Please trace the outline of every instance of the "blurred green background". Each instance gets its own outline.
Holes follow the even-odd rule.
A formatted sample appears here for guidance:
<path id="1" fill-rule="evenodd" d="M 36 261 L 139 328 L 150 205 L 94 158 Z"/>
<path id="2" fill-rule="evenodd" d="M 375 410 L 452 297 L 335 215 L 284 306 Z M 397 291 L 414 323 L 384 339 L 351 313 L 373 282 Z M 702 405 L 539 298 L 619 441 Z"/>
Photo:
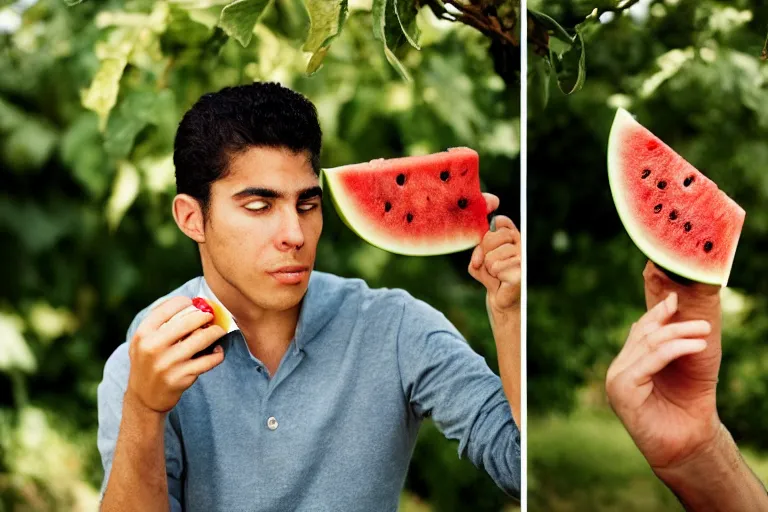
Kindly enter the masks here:
<path id="1" fill-rule="evenodd" d="M 768 68 L 761 58 L 768 22 L 768 10 L 763 2 L 738 0 L 730 2 L 673 0 L 632 2 L 630 11 L 602 14 L 624 2 L 602 1 L 531 0 L 528 7 L 545 13 L 570 30 L 598 7 L 598 19 L 579 25 L 584 35 L 586 81 L 582 89 L 567 96 L 546 80 L 547 61 L 531 50 L 529 74 L 528 163 L 528 306 L 529 510 L 535 511 L 623 511 L 682 510 L 671 493 L 656 480 L 620 424 L 606 405 L 603 383 L 607 367 L 623 345 L 631 323 L 645 311 L 641 275 L 646 260 L 625 233 L 612 202 L 607 179 L 606 158 L 607 138 L 616 107 L 622 106 L 719 185 L 746 210 L 747 215 L 728 288 L 723 290 L 724 352 L 717 403 L 722 419 L 745 452 L 745 457 L 763 481 L 768 481 L 768 346 L 768 184 Z M 546 95 L 545 83 L 549 83 L 549 104 L 542 110 Z"/>
<path id="2" fill-rule="evenodd" d="M 519 222 L 519 94 L 512 48 L 461 22 L 437 19 L 435 7 L 416 10 L 416 1 L 402 2 L 395 19 L 388 0 L 385 16 L 371 16 L 372 1 L 350 1 L 342 33 L 327 47 L 338 27 L 338 11 L 324 14 L 324 29 L 314 32 L 303 51 L 310 20 L 302 0 L 272 0 L 253 29 L 253 13 L 238 13 L 225 24 L 227 32 L 215 26 L 225 2 L 200 0 L 148 1 L 63 2 L 59 0 L 0 2 L 0 244 L 0 511 L 96 510 L 102 470 L 96 446 L 96 391 L 106 359 L 123 340 L 130 321 L 140 309 L 200 272 L 196 246 L 179 232 L 171 217 L 170 202 L 174 194 L 173 137 L 182 113 L 205 92 L 255 80 L 276 80 L 307 95 L 318 108 L 324 135 L 323 166 L 439 151 L 464 144 L 480 151 L 483 188 L 502 197 L 500 212 Z M 466 274 L 470 252 L 430 259 L 394 256 L 367 245 L 346 229 L 328 203 L 316 268 L 346 276 L 362 277 L 373 286 L 401 287 L 445 312 L 494 370 L 498 368 L 481 285 Z M 457 456 L 457 443 L 447 442 L 429 421 L 422 430 L 402 500 L 402 510 L 512 510 L 517 504 L 500 492 L 485 474 Z M 491 2 L 499 5 L 492 14 L 514 19 L 509 2 Z M 315 50 L 314 68 L 324 53 L 323 66 L 312 76 L 306 74 L 308 59 Z M 407 43 L 406 32 L 422 46 L 419 51 Z M 382 23 L 376 39 L 372 23 Z"/>

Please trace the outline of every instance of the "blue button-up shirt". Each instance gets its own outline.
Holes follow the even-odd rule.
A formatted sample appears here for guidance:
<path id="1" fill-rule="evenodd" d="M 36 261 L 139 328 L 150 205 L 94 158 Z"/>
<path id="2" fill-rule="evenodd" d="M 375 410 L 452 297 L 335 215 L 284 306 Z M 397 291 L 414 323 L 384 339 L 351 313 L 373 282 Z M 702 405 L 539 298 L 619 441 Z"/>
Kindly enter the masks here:
<path id="1" fill-rule="evenodd" d="M 264 365 L 251 354 L 240 331 L 234 328 L 221 341 L 226 355 L 223 363 L 198 378 L 167 416 L 165 435 L 166 468 L 172 509 L 203 512 L 269 510 L 396 511 L 421 421 L 430 416 L 445 436 L 459 441 L 458 452 L 486 471 L 507 494 L 520 497 L 520 437 L 499 379 L 443 314 L 402 290 L 371 289 L 362 281 L 313 271 L 302 305 L 295 335 L 274 376 L 269 376 Z M 98 445 L 104 468 L 103 493 L 109 476 L 121 419 L 122 402 L 128 379 L 130 363 L 127 340 L 108 358 L 98 392 Z M 154 304 L 174 295 L 211 295 L 203 277 L 197 277 L 139 313 L 128 330 L 128 341 Z"/>

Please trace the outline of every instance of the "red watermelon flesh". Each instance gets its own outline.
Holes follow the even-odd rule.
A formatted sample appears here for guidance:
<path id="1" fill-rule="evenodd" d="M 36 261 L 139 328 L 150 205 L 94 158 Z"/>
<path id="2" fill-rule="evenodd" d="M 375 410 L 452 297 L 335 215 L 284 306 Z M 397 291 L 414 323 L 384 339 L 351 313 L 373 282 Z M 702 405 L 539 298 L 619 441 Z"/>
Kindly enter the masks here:
<path id="1" fill-rule="evenodd" d="M 324 174 L 337 210 L 347 225 L 360 236 L 371 244 L 391 252 L 410 255 L 434 255 L 459 251 L 476 246 L 488 230 L 487 207 L 480 188 L 478 154 L 470 148 L 452 148 L 445 152 L 427 155 L 389 159 L 381 159 L 324 170 Z"/>
<path id="2" fill-rule="evenodd" d="M 609 180 L 615 204 L 625 228 L 638 247 L 653 261 L 665 269 L 695 281 L 726 286 L 745 217 L 745 211 L 698 170 L 638 122 L 626 111 L 619 109 L 614 120 L 609 142 L 608 157 Z"/>

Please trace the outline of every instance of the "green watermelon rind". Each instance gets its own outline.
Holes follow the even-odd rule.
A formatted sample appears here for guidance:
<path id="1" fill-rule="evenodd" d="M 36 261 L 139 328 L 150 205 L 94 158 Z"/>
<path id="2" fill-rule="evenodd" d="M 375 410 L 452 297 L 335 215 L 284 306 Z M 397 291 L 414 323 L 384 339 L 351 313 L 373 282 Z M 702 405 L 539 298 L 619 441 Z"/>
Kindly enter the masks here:
<path id="1" fill-rule="evenodd" d="M 338 167 L 322 169 L 322 179 L 330 192 L 331 199 L 337 213 L 346 226 L 362 239 L 373 246 L 392 253 L 410 256 L 434 256 L 459 252 L 475 247 L 480 242 L 473 240 L 463 240 L 437 245 L 433 243 L 427 244 L 411 245 L 400 243 L 396 240 L 387 238 L 366 228 L 368 222 L 363 218 L 358 219 L 353 216 L 354 207 L 346 201 L 344 195 L 338 192 L 342 187 L 335 177 L 335 171 L 344 167 Z"/>
<path id="2" fill-rule="evenodd" d="M 637 247 L 653 262 L 669 271 L 691 280 L 708 284 L 726 286 L 733 262 L 738 241 L 735 241 L 728 265 L 723 274 L 704 271 L 696 269 L 682 263 L 672 254 L 657 247 L 649 237 L 643 234 L 643 227 L 635 221 L 635 217 L 626 201 L 621 194 L 621 182 L 622 168 L 620 160 L 621 145 L 621 134 L 626 127 L 635 127 L 638 123 L 631 114 L 622 108 L 618 108 L 610 132 L 608 145 L 607 160 L 609 183 L 614 203 L 624 228 Z"/>

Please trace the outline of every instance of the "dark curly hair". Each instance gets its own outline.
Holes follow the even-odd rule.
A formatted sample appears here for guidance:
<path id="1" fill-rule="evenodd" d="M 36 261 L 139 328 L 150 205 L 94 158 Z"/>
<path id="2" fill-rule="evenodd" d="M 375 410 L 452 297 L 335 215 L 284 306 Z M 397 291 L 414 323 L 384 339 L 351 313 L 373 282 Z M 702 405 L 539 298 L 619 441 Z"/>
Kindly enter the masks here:
<path id="1" fill-rule="evenodd" d="M 315 174 L 319 174 L 319 159 L 322 135 L 315 106 L 306 98 L 300 94 L 276 83 L 256 82 L 246 85 L 225 88 L 217 92 L 203 95 L 185 114 L 180 123 L 175 137 L 173 158 L 175 167 L 177 193 L 190 195 L 199 201 L 204 213 L 208 211 L 211 184 L 227 175 L 229 162 L 234 155 L 251 147 L 287 148 L 296 153 L 306 151 Z"/>

